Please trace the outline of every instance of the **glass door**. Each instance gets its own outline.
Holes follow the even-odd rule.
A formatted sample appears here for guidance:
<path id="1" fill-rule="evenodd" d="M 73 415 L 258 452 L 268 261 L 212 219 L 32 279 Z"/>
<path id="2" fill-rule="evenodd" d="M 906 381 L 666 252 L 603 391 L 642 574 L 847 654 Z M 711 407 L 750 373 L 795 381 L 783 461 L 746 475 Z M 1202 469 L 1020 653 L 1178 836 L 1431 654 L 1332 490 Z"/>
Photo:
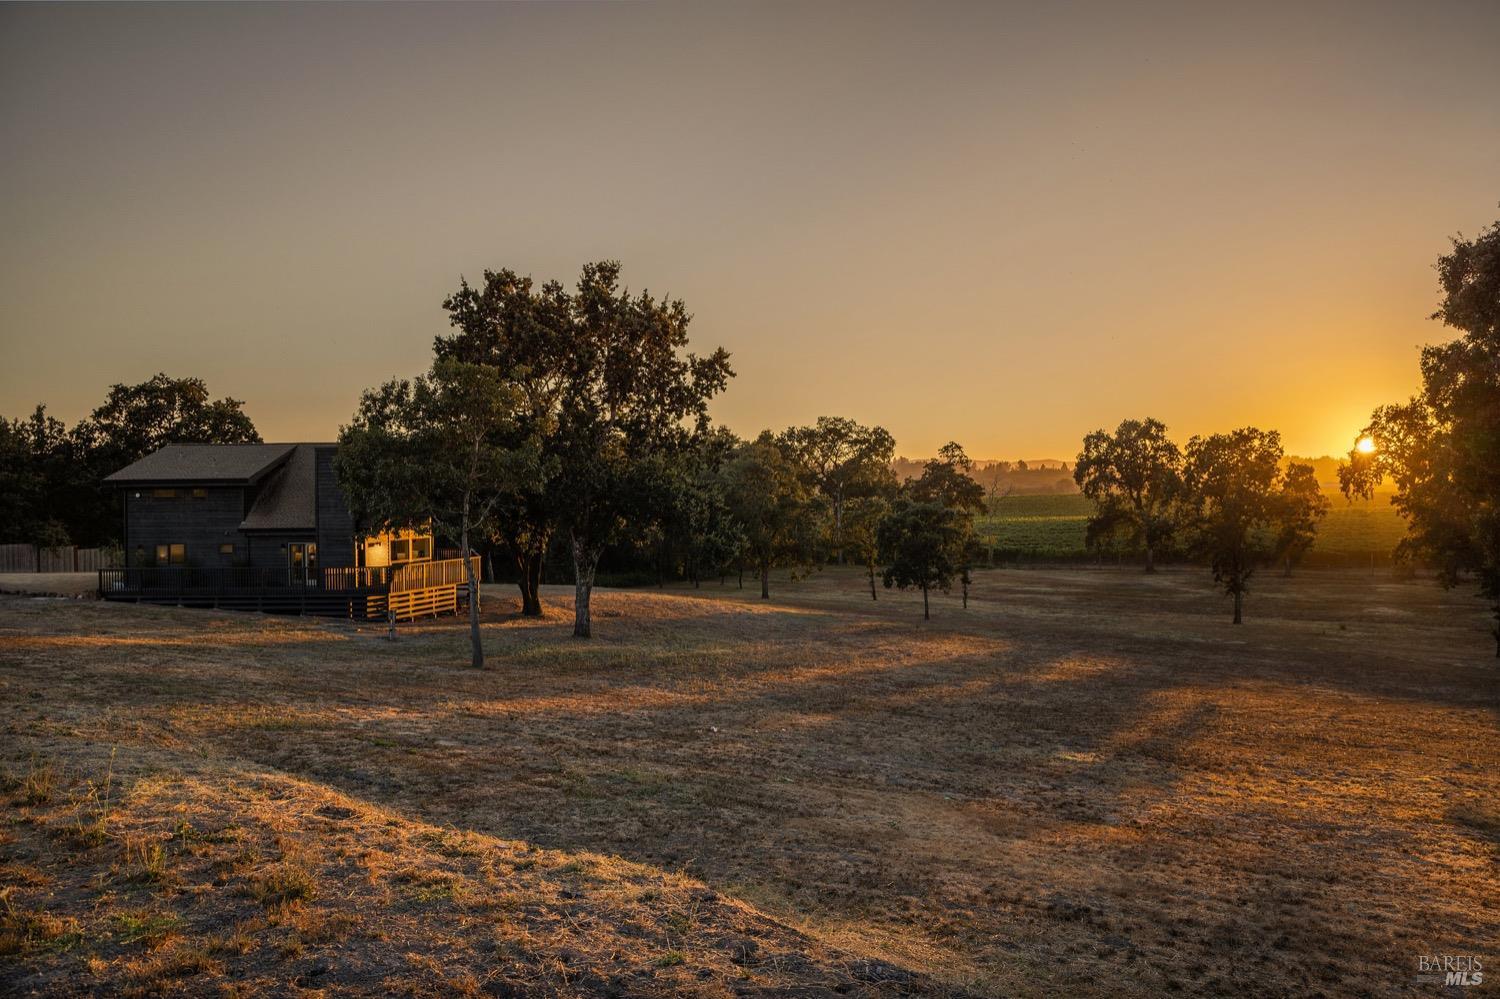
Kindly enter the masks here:
<path id="1" fill-rule="evenodd" d="M 315 543 L 290 543 L 288 546 L 290 574 L 291 582 L 295 585 L 316 586 L 318 582 L 317 561 L 317 547 Z"/>

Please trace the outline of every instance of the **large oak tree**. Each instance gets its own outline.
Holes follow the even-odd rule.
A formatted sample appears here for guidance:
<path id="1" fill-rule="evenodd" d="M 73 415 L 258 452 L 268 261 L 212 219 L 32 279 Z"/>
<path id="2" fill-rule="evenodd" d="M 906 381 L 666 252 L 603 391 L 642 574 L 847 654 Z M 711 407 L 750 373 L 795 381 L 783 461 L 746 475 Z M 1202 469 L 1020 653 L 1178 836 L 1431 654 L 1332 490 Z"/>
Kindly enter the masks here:
<path id="1" fill-rule="evenodd" d="M 670 460 L 710 431 L 707 402 L 726 387 L 732 373 L 727 352 L 719 347 L 704 357 L 687 352 L 689 315 L 682 300 L 655 297 L 646 290 L 634 295 L 621 286 L 618 261 L 585 264 L 571 303 L 571 344 L 563 361 L 561 398 L 556 431 L 551 440 L 557 452 L 559 520 L 568 532 L 575 573 L 575 637 L 591 636 L 590 601 L 598 560 L 607 546 L 656 517 L 655 462 Z"/>
<path id="2" fill-rule="evenodd" d="M 1496 657 L 1500 657 L 1500 225 L 1497 221 L 1473 239 L 1455 238 L 1451 252 L 1440 258 L 1437 266 L 1443 298 L 1433 317 L 1463 334 L 1452 341 L 1424 348 L 1421 355 L 1422 390 L 1405 403 L 1379 407 L 1360 435 L 1374 442 L 1370 453 L 1354 448 L 1340 468 L 1341 487 L 1347 496 L 1372 497 L 1375 488 L 1389 477 L 1396 490 L 1392 501 L 1408 522 L 1408 535 L 1398 544 L 1397 557 L 1428 560 L 1438 568 L 1440 580 L 1450 587 L 1469 575 L 1477 581 L 1480 594 L 1490 602 L 1495 616 Z"/>

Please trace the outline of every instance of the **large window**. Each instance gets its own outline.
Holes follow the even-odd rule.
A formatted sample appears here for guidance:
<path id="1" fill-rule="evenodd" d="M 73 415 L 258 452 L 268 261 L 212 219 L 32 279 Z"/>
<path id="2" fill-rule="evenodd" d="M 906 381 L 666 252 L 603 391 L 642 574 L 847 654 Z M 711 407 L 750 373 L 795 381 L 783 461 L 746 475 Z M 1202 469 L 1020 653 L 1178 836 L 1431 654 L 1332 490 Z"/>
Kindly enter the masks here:
<path id="1" fill-rule="evenodd" d="M 184 544 L 169 543 L 171 544 L 159 544 L 155 546 L 155 558 L 157 566 L 176 565 L 184 565 L 186 560 Z"/>
<path id="2" fill-rule="evenodd" d="M 380 567 L 432 560 L 433 540 L 431 532 L 403 529 L 383 532 L 365 538 L 362 546 L 363 552 L 361 564 L 366 567 Z"/>
<path id="3" fill-rule="evenodd" d="M 152 497 L 160 499 L 176 499 L 178 490 L 170 488 L 158 488 L 152 490 Z"/>

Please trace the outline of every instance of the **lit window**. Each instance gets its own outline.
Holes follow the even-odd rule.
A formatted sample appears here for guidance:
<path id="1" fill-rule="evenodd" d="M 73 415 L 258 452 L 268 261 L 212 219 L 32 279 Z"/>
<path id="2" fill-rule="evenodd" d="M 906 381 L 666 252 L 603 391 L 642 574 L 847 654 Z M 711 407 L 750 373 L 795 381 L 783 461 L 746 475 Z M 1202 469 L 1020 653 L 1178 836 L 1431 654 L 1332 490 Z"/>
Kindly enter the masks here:
<path id="1" fill-rule="evenodd" d="M 160 499 L 173 499 L 177 497 L 177 490 L 169 488 L 159 488 L 152 491 L 152 497 Z"/>
<path id="2" fill-rule="evenodd" d="M 180 565 L 185 564 L 185 544 L 157 544 L 155 548 L 156 561 L 157 565 Z"/>
<path id="3" fill-rule="evenodd" d="M 192 491 L 192 498 L 206 498 L 207 492 L 205 488 L 194 488 Z"/>
<path id="4" fill-rule="evenodd" d="M 231 543 L 224 543 L 219 546 L 219 551 L 221 555 L 233 555 L 235 552 L 235 545 Z"/>

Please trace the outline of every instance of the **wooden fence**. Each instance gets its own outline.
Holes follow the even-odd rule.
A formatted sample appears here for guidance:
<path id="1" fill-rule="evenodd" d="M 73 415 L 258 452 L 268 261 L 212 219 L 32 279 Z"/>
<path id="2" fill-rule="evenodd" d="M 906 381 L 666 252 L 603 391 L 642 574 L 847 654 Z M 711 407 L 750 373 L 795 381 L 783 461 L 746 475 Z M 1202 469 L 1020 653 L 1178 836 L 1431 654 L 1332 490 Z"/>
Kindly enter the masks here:
<path id="1" fill-rule="evenodd" d="M 98 548 L 78 548 L 73 546 L 53 547 L 41 547 L 29 544 L 0 544 L 0 573 L 52 573 L 95 572 L 113 566 L 109 550 Z"/>

